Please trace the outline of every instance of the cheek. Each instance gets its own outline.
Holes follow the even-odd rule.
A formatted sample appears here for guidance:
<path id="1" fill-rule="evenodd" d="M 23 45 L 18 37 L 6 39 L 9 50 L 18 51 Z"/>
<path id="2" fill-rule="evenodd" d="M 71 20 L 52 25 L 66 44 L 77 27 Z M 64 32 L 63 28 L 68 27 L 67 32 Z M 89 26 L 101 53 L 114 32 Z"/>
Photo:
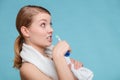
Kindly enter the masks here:
<path id="1" fill-rule="evenodd" d="M 37 26 L 32 26 L 30 30 L 29 29 L 30 39 L 32 42 L 39 42 L 40 43 L 44 41 L 46 37 L 47 32 L 45 31 L 47 30 L 44 30 Z"/>
<path id="2" fill-rule="evenodd" d="M 36 36 L 38 33 L 38 36 L 45 37 L 46 35 L 46 34 L 45 30 L 38 30 L 40 31 L 36 31 Z"/>
<path id="3" fill-rule="evenodd" d="M 45 31 L 41 30 L 34 30 L 32 31 L 31 32 L 31 37 L 39 40 L 43 39 L 47 36 L 46 35 Z"/>

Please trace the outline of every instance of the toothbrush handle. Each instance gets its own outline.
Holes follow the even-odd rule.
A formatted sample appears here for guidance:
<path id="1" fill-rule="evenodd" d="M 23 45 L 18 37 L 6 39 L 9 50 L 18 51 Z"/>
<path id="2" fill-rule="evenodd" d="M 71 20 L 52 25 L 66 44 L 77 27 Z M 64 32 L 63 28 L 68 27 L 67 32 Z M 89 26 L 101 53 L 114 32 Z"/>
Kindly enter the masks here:
<path id="1" fill-rule="evenodd" d="M 70 54 L 70 52 L 68 50 L 65 55 L 67 58 Z"/>
<path id="2" fill-rule="evenodd" d="M 65 55 L 67 58 L 70 54 L 70 52 L 68 50 Z M 57 41 L 61 41 L 60 37 L 57 35 L 56 34 L 56 38 L 59 40 Z"/>

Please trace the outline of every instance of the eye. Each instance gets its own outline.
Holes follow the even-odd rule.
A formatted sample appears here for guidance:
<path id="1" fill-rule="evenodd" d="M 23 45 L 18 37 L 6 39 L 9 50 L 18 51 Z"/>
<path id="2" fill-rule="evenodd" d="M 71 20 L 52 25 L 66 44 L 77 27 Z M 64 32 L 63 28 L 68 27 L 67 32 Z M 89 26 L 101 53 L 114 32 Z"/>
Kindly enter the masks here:
<path id="1" fill-rule="evenodd" d="M 52 22 L 50 22 L 50 25 L 53 29 L 53 25 Z"/>
<path id="2" fill-rule="evenodd" d="M 45 28 L 46 24 L 45 23 L 41 23 L 40 26 L 43 28 Z"/>
<path id="3" fill-rule="evenodd" d="M 52 25 L 52 22 L 50 22 L 50 25 Z"/>

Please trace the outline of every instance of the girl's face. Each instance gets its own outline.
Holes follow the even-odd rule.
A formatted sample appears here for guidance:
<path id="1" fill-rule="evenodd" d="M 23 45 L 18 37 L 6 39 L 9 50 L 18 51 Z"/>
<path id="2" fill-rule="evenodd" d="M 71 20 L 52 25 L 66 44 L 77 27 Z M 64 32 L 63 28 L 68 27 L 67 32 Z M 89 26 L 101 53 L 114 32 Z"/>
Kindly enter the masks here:
<path id="1" fill-rule="evenodd" d="M 33 17 L 32 23 L 30 27 L 31 28 L 28 28 L 29 39 L 28 37 L 29 44 L 35 47 L 43 47 L 44 48 L 50 46 L 52 42 L 52 36 L 53 30 L 51 26 L 51 16 L 49 14 L 45 13 L 40 13 L 34 16 Z"/>

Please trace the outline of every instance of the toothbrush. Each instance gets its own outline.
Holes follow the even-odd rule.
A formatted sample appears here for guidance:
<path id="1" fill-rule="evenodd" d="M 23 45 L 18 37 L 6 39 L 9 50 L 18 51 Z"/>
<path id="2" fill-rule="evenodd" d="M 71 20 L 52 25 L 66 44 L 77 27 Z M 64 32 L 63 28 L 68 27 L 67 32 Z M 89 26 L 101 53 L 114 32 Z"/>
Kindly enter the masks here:
<path id="1" fill-rule="evenodd" d="M 75 64 L 71 63 L 70 57 L 67 57 L 70 55 L 70 51 L 67 51 L 65 55 L 66 62 L 69 64 L 71 64 L 71 70 L 78 80 L 92 80 L 92 79 L 94 75 L 92 71 L 87 68 L 83 67 L 80 68 L 76 70 L 74 67 L 74 65 Z M 61 41 L 60 37 L 57 35 L 56 34 L 56 38 L 59 40 L 57 41 Z"/>
<path id="2" fill-rule="evenodd" d="M 70 52 L 68 50 L 65 55 L 67 58 L 70 54 Z M 61 41 L 61 39 L 57 34 L 56 37 L 58 40 L 59 41 Z"/>

